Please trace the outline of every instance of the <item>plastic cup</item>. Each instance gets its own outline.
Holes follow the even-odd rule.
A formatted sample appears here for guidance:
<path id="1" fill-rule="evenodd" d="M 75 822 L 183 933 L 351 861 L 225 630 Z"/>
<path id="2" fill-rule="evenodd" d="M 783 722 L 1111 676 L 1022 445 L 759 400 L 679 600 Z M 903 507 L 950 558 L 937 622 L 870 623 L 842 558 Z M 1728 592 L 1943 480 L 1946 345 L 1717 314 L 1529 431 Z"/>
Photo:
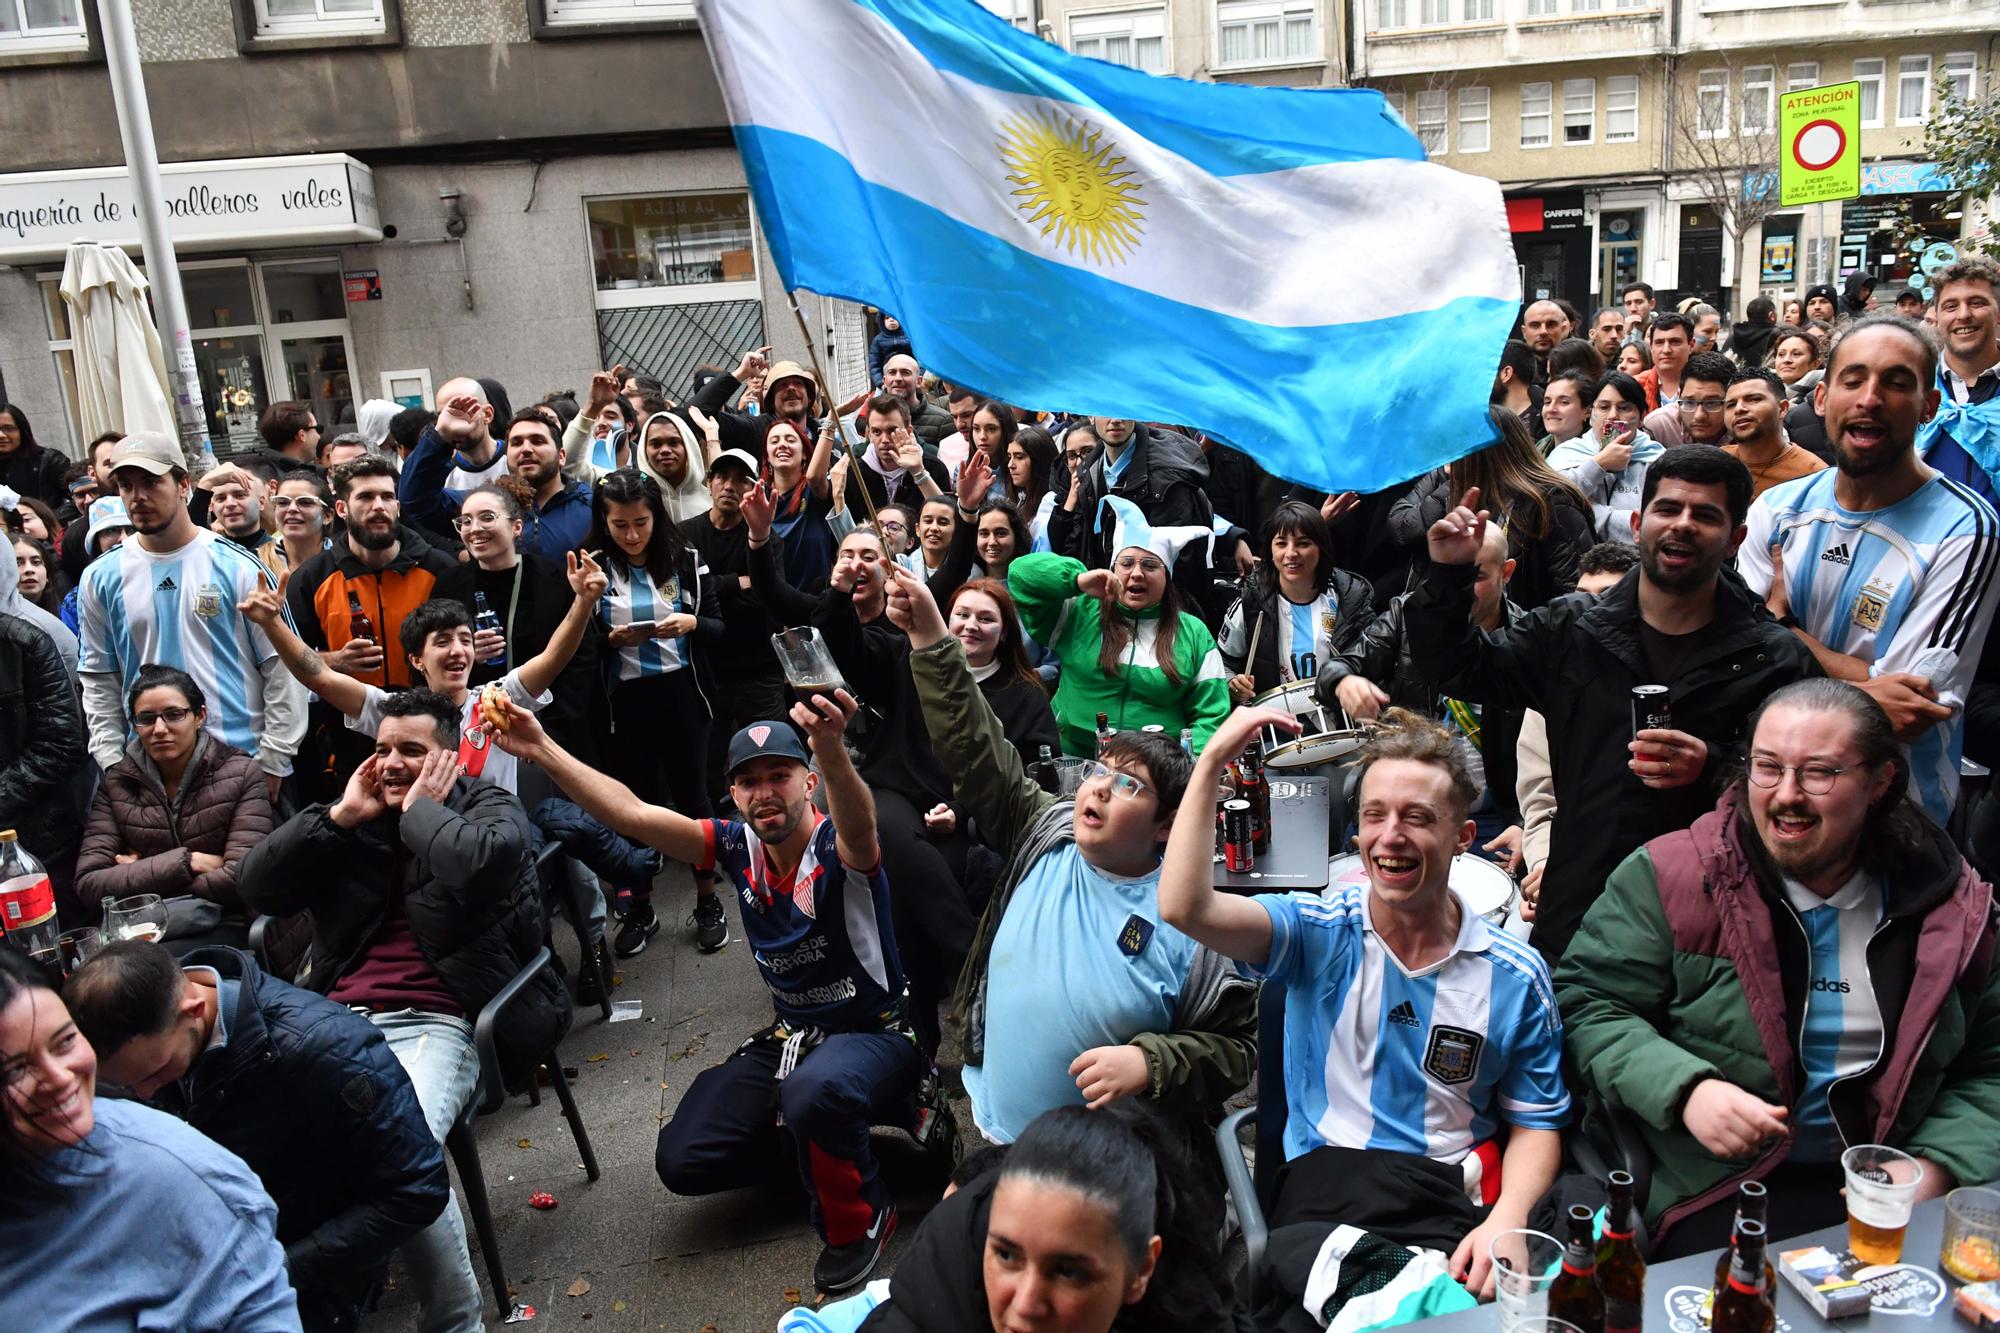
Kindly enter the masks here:
<path id="1" fill-rule="evenodd" d="M 1084 774 L 1091 761 L 1083 758 L 1072 756 L 1060 756 L 1055 761 L 1059 796 L 1068 800 L 1075 797 L 1084 779 Z"/>
<path id="2" fill-rule="evenodd" d="M 1961 1187 L 1947 1195 L 1940 1266 L 1951 1277 L 1966 1283 L 2000 1280 L 2000 1191 L 1977 1187 Z"/>
<path id="3" fill-rule="evenodd" d="M 1850 1250 L 1867 1265 L 1893 1264 L 1900 1261 L 1905 1232 L 1925 1168 L 1912 1156 L 1885 1145 L 1861 1145 L 1846 1150 L 1841 1159 L 1846 1179 Z"/>
<path id="4" fill-rule="evenodd" d="M 1490 1247 L 1501 1333 L 1521 1333 L 1533 1327 L 1548 1333 L 1563 1333 L 1560 1321 L 1548 1322 L 1547 1306 L 1549 1289 L 1560 1273 L 1565 1245 L 1553 1236 L 1533 1230 L 1518 1229 L 1501 1232 L 1493 1238 Z"/>

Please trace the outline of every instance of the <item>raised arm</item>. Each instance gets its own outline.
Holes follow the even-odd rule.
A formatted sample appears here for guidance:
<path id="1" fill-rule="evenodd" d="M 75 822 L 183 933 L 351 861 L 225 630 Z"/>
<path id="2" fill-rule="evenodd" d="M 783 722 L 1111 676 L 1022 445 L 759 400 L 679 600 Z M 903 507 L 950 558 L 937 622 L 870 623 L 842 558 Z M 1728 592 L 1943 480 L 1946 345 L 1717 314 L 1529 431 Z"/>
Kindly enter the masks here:
<path id="1" fill-rule="evenodd" d="M 871 870 L 881 863 L 875 806 L 871 792 L 853 764 L 842 738 L 846 727 L 859 706 L 845 690 L 836 690 L 832 698 L 819 694 L 792 707 L 791 720 L 805 732 L 825 786 L 828 809 L 835 828 L 837 849 L 843 863 L 858 870 Z"/>
<path id="2" fill-rule="evenodd" d="M 832 460 L 833 444 L 837 429 L 835 419 L 830 415 L 818 433 L 804 475 L 811 494 L 822 499 L 830 498 L 831 486 L 828 479 Z"/>
<path id="3" fill-rule="evenodd" d="M 1208 805 L 1197 794 L 1216 791 L 1228 763 L 1242 753 L 1266 724 L 1293 735 L 1301 725 L 1288 711 L 1264 709 L 1238 709 L 1222 722 L 1197 760 L 1187 786 L 1191 799 L 1182 806 L 1183 814 L 1191 809 L 1196 817 L 1175 818 L 1161 869 L 1159 903 L 1163 919 L 1199 942 L 1228 957 L 1260 966 L 1269 961 L 1273 935 L 1270 915 L 1255 899 L 1218 893 L 1214 888 L 1213 823 L 1203 815 Z"/>
<path id="4" fill-rule="evenodd" d="M 535 717 L 522 710 L 509 708 L 505 714 L 511 726 L 494 732 L 493 740 L 502 750 L 543 769 L 569 799 L 620 834 L 646 844 L 685 864 L 701 864 L 708 854 L 701 825 L 675 811 L 640 800 L 626 785 L 580 762 L 549 737 Z"/>
<path id="5" fill-rule="evenodd" d="M 589 553 L 572 551 L 566 554 L 568 580 L 574 594 L 571 607 L 552 635 L 545 649 L 519 668 L 519 682 L 530 697 L 538 697 L 553 685 L 581 645 L 608 579 Z"/>
<path id="6" fill-rule="evenodd" d="M 780 543 L 774 539 L 772 531 L 776 503 L 767 477 L 750 489 L 743 498 L 742 511 L 747 531 L 748 561 L 752 590 L 778 624 L 790 627 L 810 623 L 818 605 L 818 599 L 793 587 L 785 578 L 780 557 Z"/>
<path id="7" fill-rule="evenodd" d="M 285 614 L 284 583 L 273 589 L 260 583 L 237 604 L 238 610 L 263 630 L 287 670 L 300 683 L 348 718 L 359 717 L 366 703 L 369 686 L 328 666 L 319 652 L 306 644 L 293 630 Z"/>

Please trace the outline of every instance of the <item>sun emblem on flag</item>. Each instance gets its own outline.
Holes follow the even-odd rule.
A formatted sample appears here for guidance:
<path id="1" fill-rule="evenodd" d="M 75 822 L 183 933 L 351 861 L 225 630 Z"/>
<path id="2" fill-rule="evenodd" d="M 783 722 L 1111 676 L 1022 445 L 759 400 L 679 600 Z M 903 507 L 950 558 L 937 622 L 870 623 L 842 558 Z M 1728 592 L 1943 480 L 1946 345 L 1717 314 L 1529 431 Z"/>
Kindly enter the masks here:
<path id="1" fill-rule="evenodd" d="M 1126 161 L 1098 128 L 1070 117 L 1037 110 L 1014 116 L 1002 124 L 999 146 L 1019 208 L 1031 226 L 1040 223 L 1040 232 L 1071 253 L 1099 263 L 1121 263 L 1140 242 L 1144 228 L 1142 209 L 1146 207 L 1133 171 L 1124 169 Z"/>

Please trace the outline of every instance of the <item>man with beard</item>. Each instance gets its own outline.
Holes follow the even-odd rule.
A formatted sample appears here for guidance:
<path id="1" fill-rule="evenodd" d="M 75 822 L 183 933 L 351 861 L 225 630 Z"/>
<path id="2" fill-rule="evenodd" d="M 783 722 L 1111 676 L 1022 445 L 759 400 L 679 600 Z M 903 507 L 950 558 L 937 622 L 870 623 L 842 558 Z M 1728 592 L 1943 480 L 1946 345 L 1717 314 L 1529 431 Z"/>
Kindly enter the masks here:
<path id="1" fill-rule="evenodd" d="M 344 540 L 306 561 L 287 581 L 287 598 L 300 636 L 334 670 L 384 689 L 403 688 L 414 683 L 407 658 L 384 647 L 396 645 L 403 617 L 431 597 L 439 575 L 455 567 L 452 559 L 401 522 L 395 468 L 384 459 L 368 456 L 334 472 L 335 511 L 346 523 Z"/>
<path id="2" fill-rule="evenodd" d="M 1682 446 L 1664 451 L 1650 464 L 1634 527 L 1641 563 L 1595 600 L 1563 597 L 1489 633 L 1470 621 L 1480 533 L 1486 521 L 1474 493 L 1430 528 L 1430 558 L 1404 608 L 1412 664 L 1453 698 L 1508 708 L 1535 708 L 1547 719 L 1552 774 L 1563 799 L 1555 816 L 1532 941 L 1553 965 L 1612 869 L 1636 845 L 1691 823 L 1710 804 L 1708 782 L 1725 767 L 1755 704 L 1781 685 L 1817 673 L 1810 654 L 1764 614 L 1739 582 L 1719 575 L 1743 539 L 1752 481 L 1741 463 L 1711 446 Z M 1665 685 L 1673 727 L 1633 732 L 1633 687 Z"/>
<path id="3" fill-rule="evenodd" d="M 1721 448 L 1744 463 L 1753 478 L 1753 499 L 1779 484 L 1823 470 L 1825 463 L 1804 449 L 1788 441 L 1783 428 L 1786 399 L 1785 387 L 1774 371 L 1760 367 L 1746 367 L 1733 374 L 1726 388 L 1724 414 L 1729 441 Z"/>
<path id="4" fill-rule="evenodd" d="M 518 541 L 518 549 L 557 562 L 581 547 L 590 529 L 592 488 L 588 482 L 567 480 L 563 474 L 562 426 L 551 408 L 537 404 L 513 414 L 504 429 L 507 470 L 534 490 L 534 498 Z M 466 493 L 444 485 L 453 454 L 479 441 L 488 407 L 467 391 L 441 400 L 438 416 L 406 461 L 398 491 L 411 521 L 451 539 L 453 520 Z"/>
<path id="5" fill-rule="evenodd" d="M 928 457 L 936 458 L 941 442 L 956 429 L 952 415 L 932 403 L 922 392 L 923 373 L 917 359 L 907 354 L 890 356 L 885 364 L 882 393 L 903 402 L 909 412 L 911 430 L 921 442 Z"/>
<path id="6" fill-rule="evenodd" d="M 1626 319 L 1624 309 L 1617 307 L 1607 307 L 1598 311 L 1589 330 L 1589 341 L 1602 358 L 1607 369 L 1615 367 L 1623 344 L 1626 339 Z"/>
<path id="7" fill-rule="evenodd" d="M 1824 418 L 1837 467 L 1774 487 L 1754 504 L 1738 565 L 1745 582 L 1809 649 L 1825 674 L 1858 683 L 1883 706 L 1908 749 L 1911 793 L 1938 823 L 1947 821 L 1957 797 L 1965 702 L 2000 592 L 2000 517 L 1972 490 L 1929 467 L 1915 451 L 1919 427 L 1938 410 L 1937 352 L 1920 327 L 1893 315 L 1869 315 L 1846 326 L 1833 343 L 1827 375 L 1815 389 L 1815 406 Z"/>
<path id="8" fill-rule="evenodd" d="M 1605 1145 L 1604 1098 L 1615 1094 L 1643 1141 L 1653 1174 L 1645 1211 L 1657 1258 L 1692 1254 L 1727 1242 L 1740 1180 L 1760 1179 L 1770 1188 L 1771 1233 L 1786 1236 L 1837 1224 L 1843 1216 L 1839 1155 L 1845 1143 L 1888 1143 L 1922 1160 L 1919 1200 L 2000 1173 L 2000 1139 L 1991 1131 L 2000 1082 L 1990 1036 L 2000 1019 L 2000 973 L 1995 973 L 1992 892 L 1942 831 L 1919 811 L 1887 715 L 1859 689 L 1837 680 L 1811 680 L 1780 689 L 1752 718 L 1747 772 L 1691 828 L 1652 840 L 1615 869 L 1555 977 L 1572 1060 L 1592 1081 L 1586 1130 Z"/>
<path id="9" fill-rule="evenodd" d="M 306 692 L 286 673 L 266 635 L 236 610 L 239 601 L 271 577 L 255 557 L 193 522 L 188 513 L 189 477 L 179 442 L 164 434 L 143 432 L 123 438 L 110 454 L 107 467 L 136 535 L 100 557 L 86 572 L 78 597 L 80 652 L 78 666 L 93 757 L 106 769 L 121 757 L 130 734 L 125 695 L 144 663 L 175 662 L 196 679 L 211 702 L 207 726 L 219 739 L 257 756 L 274 796 L 299 747 L 306 721 Z"/>
<path id="10" fill-rule="evenodd" d="M 714 375 L 689 401 L 690 408 L 698 408 L 719 422 L 723 448 L 741 450 L 763 462 L 762 443 L 765 418 L 776 416 L 792 421 L 803 441 L 817 440 L 820 427 L 819 416 L 825 408 L 817 382 L 808 370 L 794 362 L 768 363 L 769 346 L 748 350 L 733 373 Z M 743 385 L 761 379 L 764 386 L 757 416 L 735 411 L 731 407 Z"/>
<path id="11" fill-rule="evenodd" d="M 1567 333 L 1570 323 L 1557 304 L 1549 300 L 1538 300 L 1527 307 L 1522 319 L 1523 337 L 1534 355 L 1537 372 L 1533 378 L 1537 383 L 1545 379 L 1548 355 Z"/>
<path id="12" fill-rule="evenodd" d="M 625 834 L 693 867 L 723 870 L 735 887 L 744 934 L 772 998 L 775 1022 L 722 1063 L 698 1074 L 658 1136 L 655 1167 L 669 1191 L 706 1196 L 768 1179 L 789 1150 L 810 1196 L 813 1221 L 825 1244 L 814 1270 L 815 1284 L 830 1293 L 858 1285 L 873 1270 L 896 1227 L 897 1215 L 879 1176 L 868 1129 L 875 1124 L 904 1126 L 945 1165 L 956 1157 L 957 1132 L 907 1026 L 905 990 L 878 841 L 873 797 L 845 750 L 841 734 L 858 706 L 845 690 L 792 706 L 791 720 L 807 737 L 810 753 L 784 719 L 760 720 L 738 732 L 728 746 L 729 791 L 743 820 L 694 820 L 639 800 L 626 786 L 574 760 L 525 714 L 496 739 L 504 750 L 539 765 L 586 810 Z M 824 785 L 828 815 L 820 815 L 811 798 Z"/>

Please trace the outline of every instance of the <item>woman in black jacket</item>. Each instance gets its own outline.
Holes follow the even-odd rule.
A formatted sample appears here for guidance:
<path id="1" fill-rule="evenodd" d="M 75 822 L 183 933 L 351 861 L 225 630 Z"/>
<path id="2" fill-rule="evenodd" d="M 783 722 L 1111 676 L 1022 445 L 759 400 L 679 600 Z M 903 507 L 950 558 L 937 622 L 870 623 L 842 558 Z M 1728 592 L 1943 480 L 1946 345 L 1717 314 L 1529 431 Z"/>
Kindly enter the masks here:
<path id="1" fill-rule="evenodd" d="M 1284 684 L 1314 678 L 1322 664 L 1356 645 L 1375 613 L 1369 581 L 1334 564 L 1331 531 L 1320 510 L 1301 500 L 1282 502 L 1262 527 L 1259 563 L 1238 600 L 1225 617 L 1217 645 L 1231 674 L 1231 698 L 1240 703 Z"/>
<path id="2" fill-rule="evenodd" d="M 1028 661 L 1020 618 L 1005 582 L 990 578 L 971 579 L 958 587 L 944 609 L 949 630 L 962 643 L 974 677 L 1001 724 L 1004 736 L 1019 754 L 1024 768 L 1031 771 L 1045 747 L 1052 756 L 1061 753 L 1060 737 L 1045 686 Z"/>

